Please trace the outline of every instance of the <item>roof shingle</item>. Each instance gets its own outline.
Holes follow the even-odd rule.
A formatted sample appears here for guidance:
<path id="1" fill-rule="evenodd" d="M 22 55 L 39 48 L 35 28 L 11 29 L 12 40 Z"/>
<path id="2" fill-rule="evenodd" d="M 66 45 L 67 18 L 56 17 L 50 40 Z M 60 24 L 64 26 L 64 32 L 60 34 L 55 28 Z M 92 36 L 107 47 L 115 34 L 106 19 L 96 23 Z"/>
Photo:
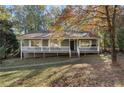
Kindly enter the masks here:
<path id="1" fill-rule="evenodd" d="M 70 32 L 58 33 L 54 34 L 53 32 L 46 32 L 44 33 L 37 33 L 25 34 L 21 36 L 20 35 L 20 39 L 43 39 L 56 38 L 62 37 L 66 39 L 76 39 L 83 38 L 81 39 L 86 38 L 99 38 L 97 35 L 91 32 Z"/>

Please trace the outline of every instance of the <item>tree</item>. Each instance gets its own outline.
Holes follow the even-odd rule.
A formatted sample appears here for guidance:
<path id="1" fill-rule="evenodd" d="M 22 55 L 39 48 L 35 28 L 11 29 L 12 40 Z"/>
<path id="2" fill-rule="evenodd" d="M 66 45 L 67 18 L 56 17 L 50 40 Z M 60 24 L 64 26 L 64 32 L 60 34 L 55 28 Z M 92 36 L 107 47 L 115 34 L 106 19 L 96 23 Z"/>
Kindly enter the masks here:
<path id="1" fill-rule="evenodd" d="M 12 26 L 12 23 L 10 21 L 6 20 L 1 20 L 0 23 L 0 47 L 5 49 L 5 53 L 3 54 L 3 58 L 6 58 L 10 53 L 11 55 L 15 53 L 15 52 L 18 48 L 19 47 L 18 42 L 14 33 L 13 32 L 12 28 L 11 30 Z"/>
<path id="2" fill-rule="evenodd" d="M 13 22 L 15 23 L 14 26 L 14 27 L 19 34 L 33 33 L 36 32 L 48 31 L 50 26 L 51 26 L 51 23 L 55 20 L 57 16 L 61 11 L 59 8 L 55 7 L 50 7 L 52 8 L 48 10 L 47 7 L 48 6 L 38 5 L 29 6 L 31 5 L 27 6 L 13 6 L 11 7 L 12 13 L 13 14 L 15 15 L 12 18 Z"/>
<path id="3" fill-rule="evenodd" d="M 119 28 L 121 29 L 118 29 L 118 33 L 117 34 L 118 38 L 117 43 L 118 41 L 118 45 L 120 52 L 124 52 L 124 29 L 123 28 Z"/>
<path id="4" fill-rule="evenodd" d="M 91 31 L 95 32 L 102 28 L 102 29 L 106 31 L 106 33 L 111 37 L 109 38 L 112 50 L 111 53 L 112 58 L 112 62 L 114 65 L 118 64 L 117 60 L 116 45 L 116 39 L 115 41 L 116 37 L 115 35 L 116 33 L 115 29 L 116 27 L 116 23 L 115 23 L 117 16 L 117 15 L 119 12 L 119 8 L 116 4 L 115 6 L 67 6 L 57 22 L 56 21 L 57 25 L 59 23 L 62 27 L 63 23 L 71 25 L 68 27 L 73 29 L 71 30 L 70 31 L 74 30 L 77 31 Z M 103 34 L 104 36 L 104 33 Z"/>
<path id="5" fill-rule="evenodd" d="M 0 25 L 1 26 L 0 29 L 0 61 L 1 65 L 2 63 L 1 59 L 4 58 L 5 50 L 4 46 L 3 45 L 3 44 L 4 40 L 3 42 L 1 36 L 4 36 L 1 34 L 5 31 L 2 31 L 7 29 L 4 28 L 3 30 L 3 25 Z M 0 6 L 0 13 L 1 13 L 0 17 L 0 21 L 3 20 L 5 20 L 9 18 L 9 15 L 5 8 L 2 6 Z"/>
<path id="6" fill-rule="evenodd" d="M 0 16 L 0 59 L 6 58 L 8 55 L 12 54 L 16 53 L 15 52 L 18 48 L 18 44 L 15 34 L 13 33 L 12 26 L 13 25 L 11 21 L 9 19 L 10 16 L 8 11 L 2 6 L 0 8 L 0 12 L 2 16 Z"/>
<path id="7" fill-rule="evenodd" d="M 108 26 L 108 30 L 110 34 L 110 36 L 112 47 L 112 62 L 115 66 L 116 65 L 118 64 L 117 59 L 116 46 L 116 42 L 115 38 L 117 38 L 115 36 L 116 32 L 115 34 L 115 29 L 116 25 L 115 27 L 116 24 L 115 23 L 117 11 L 118 6 L 116 5 L 114 6 L 113 7 L 113 11 L 112 16 L 111 18 L 110 13 L 109 6 L 105 6 L 106 14 Z"/>

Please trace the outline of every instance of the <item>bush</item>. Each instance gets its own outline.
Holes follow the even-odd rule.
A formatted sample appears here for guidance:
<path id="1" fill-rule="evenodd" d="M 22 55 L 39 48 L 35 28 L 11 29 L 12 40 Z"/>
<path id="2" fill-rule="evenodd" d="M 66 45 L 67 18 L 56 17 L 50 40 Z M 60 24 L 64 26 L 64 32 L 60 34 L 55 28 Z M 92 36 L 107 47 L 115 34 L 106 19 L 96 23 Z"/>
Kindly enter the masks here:
<path id="1" fill-rule="evenodd" d="M 121 52 L 122 51 L 123 53 L 124 49 L 124 29 L 120 29 L 118 32 L 118 46 Z"/>
<path id="2" fill-rule="evenodd" d="M 5 58 L 9 56 L 13 56 L 13 55 L 17 54 L 17 51 L 19 47 L 19 44 L 16 38 L 16 35 L 12 32 L 14 32 L 12 29 L 12 23 L 7 20 L 0 20 L 0 49 L 1 47 L 0 52 L 1 52 L 0 55 L 1 58 Z"/>
<path id="3" fill-rule="evenodd" d="M 7 50 L 3 47 L 0 47 L 0 64 L 2 64 L 2 60 L 5 56 L 5 51 Z"/>

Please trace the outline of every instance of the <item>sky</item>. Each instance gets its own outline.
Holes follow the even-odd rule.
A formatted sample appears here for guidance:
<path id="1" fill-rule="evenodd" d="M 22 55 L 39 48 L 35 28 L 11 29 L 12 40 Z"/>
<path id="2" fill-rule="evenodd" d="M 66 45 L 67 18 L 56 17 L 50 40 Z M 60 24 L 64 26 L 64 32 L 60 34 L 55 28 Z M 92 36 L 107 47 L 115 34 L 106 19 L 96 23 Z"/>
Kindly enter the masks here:
<path id="1" fill-rule="evenodd" d="M 46 10 L 49 11 L 53 8 L 51 7 L 60 7 L 58 8 L 63 9 L 67 6 L 65 5 L 46 5 Z M 1 5 L 7 8 L 11 8 L 15 5 Z M 17 5 L 16 4 L 16 6 L 17 6 Z M 21 6 L 22 6 L 22 5 L 21 4 Z M 14 15 L 14 14 L 13 13 L 13 15 Z"/>
<path id="2" fill-rule="evenodd" d="M 47 9 L 50 9 L 52 7 L 58 7 L 63 9 L 64 7 L 65 9 L 65 5 L 47 5 Z"/>
<path id="3" fill-rule="evenodd" d="M 47 10 L 51 9 L 51 7 L 58 7 L 63 9 L 64 7 L 65 9 L 65 5 L 46 5 Z M 13 6 L 14 5 L 5 5 L 6 8 L 9 8 Z M 4 5 L 3 4 L 3 6 L 4 6 Z"/>

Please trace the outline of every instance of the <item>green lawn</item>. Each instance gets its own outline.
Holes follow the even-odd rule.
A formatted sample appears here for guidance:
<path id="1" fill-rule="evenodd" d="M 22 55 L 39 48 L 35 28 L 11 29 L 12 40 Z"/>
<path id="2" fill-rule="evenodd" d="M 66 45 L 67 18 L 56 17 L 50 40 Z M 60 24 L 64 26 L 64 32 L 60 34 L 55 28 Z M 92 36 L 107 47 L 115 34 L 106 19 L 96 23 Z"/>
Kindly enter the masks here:
<path id="1" fill-rule="evenodd" d="M 123 79 L 124 73 L 124 66 L 123 62 L 121 62 L 122 66 L 117 68 L 110 65 L 110 56 L 106 55 L 107 56 L 101 55 L 88 55 L 86 56 L 82 56 L 80 60 L 74 64 L 63 64 L 47 66 L 39 68 L 22 69 L 18 70 L 8 71 L 0 71 L 0 86 L 39 86 L 124 86 L 124 77 Z M 122 61 L 123 61 L 124 56 L 120 56 L 119 60 Z M 58 58 L 59 62 L 60 61 L 59 59 L 61 58 Z M 29 59 L 27 60 L 32 60 L 30 59 Z M 38 59 L 37 59 L 35 60 L 40 60 Z M 46 60 L 48 60 L 47 58 Z"/>

